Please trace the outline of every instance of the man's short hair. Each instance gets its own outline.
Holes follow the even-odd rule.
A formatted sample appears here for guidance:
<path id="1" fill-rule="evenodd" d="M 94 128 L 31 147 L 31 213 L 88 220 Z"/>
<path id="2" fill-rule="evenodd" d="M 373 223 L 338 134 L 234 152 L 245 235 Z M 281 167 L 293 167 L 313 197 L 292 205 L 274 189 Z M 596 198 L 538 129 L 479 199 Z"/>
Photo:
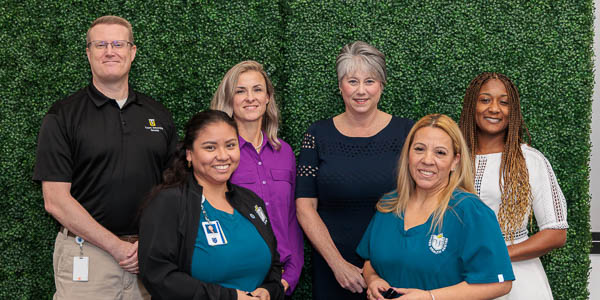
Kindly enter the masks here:
<path id="1" fill-rule="evenodd" d="M 86 36 L 86 44 L 90 42 L 90 32 L 93 27 L 97 25 L 104 24 L 112 24 L 121 25 L 127 28 L 129 32 L 129 41 L 134 44 L 134 40 L 132 26 L 130 22 L 125 19 L 121 17 L 117 16 L 107 15 L 109 16 L 104 16 L 100 17 L 93 21 L 88 30 Z"/>

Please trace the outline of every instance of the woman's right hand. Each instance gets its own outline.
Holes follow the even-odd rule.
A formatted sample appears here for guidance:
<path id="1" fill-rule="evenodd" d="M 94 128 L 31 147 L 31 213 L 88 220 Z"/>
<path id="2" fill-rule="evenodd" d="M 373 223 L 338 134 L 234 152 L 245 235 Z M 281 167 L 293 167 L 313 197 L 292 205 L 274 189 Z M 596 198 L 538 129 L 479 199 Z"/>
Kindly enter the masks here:
<path id="1" fill-rule="evenodd" d="M 362 274 L 362 269 L 347 262 L 342 256 L 336 247 L 326 226 L 317 212 L 317 208 L 318 198 L 297 198 L 296 201 L 297 214 L 298 220 L 305 233 L 314 246 L 331 268 L 340 286 L 354 293 L 359 293 L 366 289 L 366 284 Z"/>
<path id="2" fill-rule="evenodd" d="M 368 285 L 367 295 L 367 299 L 372 300 L 380 300 L 384 299 L 382 293 L 384 293 L 391 287 L 388 282 L 380 278 L 379 278 L 372 280 Z"/>
<path id="3" fill-rule="evenodd" d="M 239 290 L 235 290 L 237 291 L 237 299 L 240 300 L 260 300 L 259 297 L 255 297 L 247 295 L 248 292 L 243 291 Z"/>
<path id="4" fill-rule="evenodd" d="M 365 281 L 362 275 L 362 269 L 355 266 L 347 261 L 342 259 L 337 265 L 332 268 L 334 274 L 336 279 L 342 288 L 346 289 L 354 293 L 361 293 L 367 286 Z"/>

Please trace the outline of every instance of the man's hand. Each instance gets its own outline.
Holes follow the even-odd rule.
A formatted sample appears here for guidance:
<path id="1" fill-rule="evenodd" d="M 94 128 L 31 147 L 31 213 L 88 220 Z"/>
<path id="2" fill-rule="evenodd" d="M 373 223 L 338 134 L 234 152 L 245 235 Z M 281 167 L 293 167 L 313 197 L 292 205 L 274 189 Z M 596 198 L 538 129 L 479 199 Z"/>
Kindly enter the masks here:
<path id="1" fill-rule="evenodd" d="M 138 242 L 132 243 L 127 242 L 119 240 L 120 242 L 116 248 L 112 251 L 110 253 L 124 270 L 133 274 L 139 274 L 138 257 L 138 252 L 137 254 L 138 246 Z"/>

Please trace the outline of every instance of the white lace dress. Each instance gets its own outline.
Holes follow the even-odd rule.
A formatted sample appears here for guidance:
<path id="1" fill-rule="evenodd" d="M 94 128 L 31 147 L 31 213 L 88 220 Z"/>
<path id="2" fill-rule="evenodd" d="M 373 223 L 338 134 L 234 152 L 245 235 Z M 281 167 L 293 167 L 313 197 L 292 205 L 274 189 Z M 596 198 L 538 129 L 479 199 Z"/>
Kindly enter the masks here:
<path id="1" fill-rule="evenodd" d="M 529 180 L 533 197 L 533 210 L 535 218 L 540 230 L 549 229 L 567 229 L 567 210 L 565 198 L 557 182 L 556 177 L 549 162 L 540 151 L 523 144 L 521 148 L 524 155 L 529 174 Z M 550 287 L 542 265 L 539 258 L 511 263 L 516 279 L 513 283 L 511 292 L 500 299 L 520 300 L 525 299 L 553 299 Z M 477 155 L 475 163 L 475 189 L 482 200 L 497 214 L 499 209 L 501 198 L 499 183 L 499 171 L 502 153 L 492 153 L 494 154 Z M 515 237 L 514 244 L 520 243 L 528 239 L 528 230 L 529 214 L 524 220 Z M 511 241 L 507 240 L 506 244 L 511 246 Z"/>

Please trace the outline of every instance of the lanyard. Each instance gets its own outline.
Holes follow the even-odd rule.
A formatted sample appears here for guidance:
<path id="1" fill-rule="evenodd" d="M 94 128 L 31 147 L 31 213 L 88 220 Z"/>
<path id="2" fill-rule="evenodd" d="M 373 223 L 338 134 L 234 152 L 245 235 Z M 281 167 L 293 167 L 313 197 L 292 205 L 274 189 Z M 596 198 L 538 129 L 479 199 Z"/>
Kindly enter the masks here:
<path id="1" fill-rule="evenodd" d="M 203 204 L 206 200 L 205 196 L 202 194 L 201 206 L 201 210 L 204 217 L 206 221 L 207 222 L 211 222 L 204 208 Z"/>

